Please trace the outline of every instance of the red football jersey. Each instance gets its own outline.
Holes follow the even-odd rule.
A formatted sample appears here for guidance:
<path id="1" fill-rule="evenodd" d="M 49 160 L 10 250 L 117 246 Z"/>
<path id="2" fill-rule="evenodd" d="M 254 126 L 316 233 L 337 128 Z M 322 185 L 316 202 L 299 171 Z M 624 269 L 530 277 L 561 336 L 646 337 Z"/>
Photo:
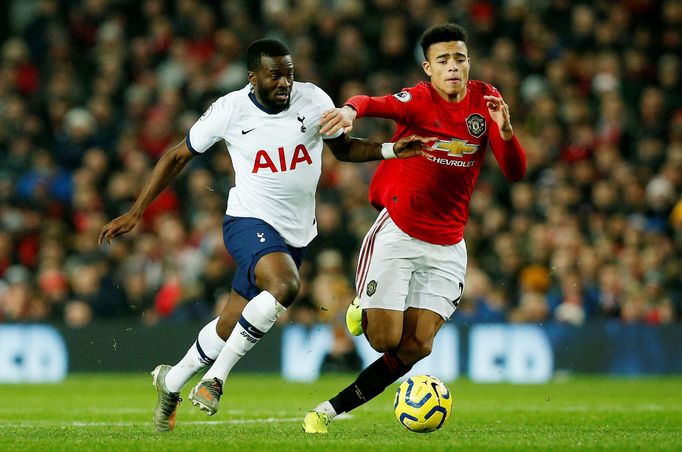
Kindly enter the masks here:
<path id="1" fill-rule="evenodd" d="M 498 125 L 490 118 L 484 95 L 501 96 L 495 87 L 480 81 L 470 80 L 467 85 L 467 94 L 461 102 L 446 102 L 427 81 L 395 94 L 380 97 L 354 96 L 345 103 L 357 110 L 357 117 L 367 116 L 393 119 L 398 126 L 392 142 L 413 134 L 428 137 L 437 137 L 438 141 L 432 145 L 431 155 L 406 159 L 389 159 L 381 162 L 371 182 L 369 196 L 371 204 L 379 209 L 386 207 L 396 225 L 411 236 L 433 244 L 450 245 L 461 241 L 468 216 L 468 206 L 484 160 L 488 142 L 505 176 L 512 180 L 521 179 L 525 173 L 525 154 L 516 137 L 508 141 L 501 139 Z"/>

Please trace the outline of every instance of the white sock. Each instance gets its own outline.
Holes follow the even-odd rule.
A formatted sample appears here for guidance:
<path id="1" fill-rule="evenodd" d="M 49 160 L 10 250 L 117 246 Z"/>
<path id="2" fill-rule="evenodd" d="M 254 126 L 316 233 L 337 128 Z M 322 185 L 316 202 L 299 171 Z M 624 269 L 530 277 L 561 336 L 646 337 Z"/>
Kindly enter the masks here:
<path id="1" fill-rule="evenodd" d="M 319 412 L 320 413 L 324 413 L 329 416 L 330 420 L 337 416 L 337 414 L 335 410 L 329 401 L 325 401 L 316 406 L 313 411 Z"/>
<path id="2" fill-rule="evenodd" d="M 269 292 L 263 291 L 248 302 L 242 313 L 238 323 L 227 340 L 222 350 L 211 367 L 204 376 L 202 380 L 211 380 L 217 378 L 224 382 L 228 374 L 241 357 L 249 351 L 272 326 L 280 315 L 286 310 Z"/>
<path id="3" fill-rule="evenodd" d="M 219 318 L 216 318 L 202 328 L 198 335 L 197 341 L 191 346 L 183 358 L 174 366 L 171 369 L 166 376 L 165 382 L 168 389 L 173 392 L 179 392 L 186 383 L 197 373 L 214 362 L 217 357 L 224 346 L 225 342 L 217 333 L 216 328 Z"/>

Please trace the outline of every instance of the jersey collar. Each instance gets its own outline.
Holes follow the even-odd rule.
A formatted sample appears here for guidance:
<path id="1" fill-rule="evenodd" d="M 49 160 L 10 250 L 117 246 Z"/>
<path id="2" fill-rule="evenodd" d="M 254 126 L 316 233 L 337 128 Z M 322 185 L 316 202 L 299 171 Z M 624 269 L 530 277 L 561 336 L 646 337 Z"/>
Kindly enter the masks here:
<path id="1" fill-rule="evenodd" d="M 252 101 L 254 105 L 262 111 L 268 114 L 273 115 L 281 113 L 287 110 L 288 106 L 285 110 L 278 111 L 271 109 L 264 105 L 259 102 L 253 92 L 249 92 L 248 96 L 251 101 Z M 291 102 L 291 96 L 290 98 L 290 104 Z"/>
<path id="2" fill-rule="evenodd" d="M 467 83 L 467 92 L 464 98 L 458 102 L 450 102 L 442 98 L 430 82 L 423 82 L 426 83 L 431 93 L 431 97 L 437 101 L 440 104 L 444 106 L 449 109 L 459 109 L 463 108 L 467 106 L 471 91 L 468 81 Z"/>

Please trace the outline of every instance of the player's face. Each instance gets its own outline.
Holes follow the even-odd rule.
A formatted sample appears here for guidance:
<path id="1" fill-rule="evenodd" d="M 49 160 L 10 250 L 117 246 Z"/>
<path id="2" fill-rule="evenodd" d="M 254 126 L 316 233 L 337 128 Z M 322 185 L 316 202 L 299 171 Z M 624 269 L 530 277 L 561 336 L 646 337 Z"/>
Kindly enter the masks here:
<path id="1" fill-rule="evenodd" d="M 466 96 L 466 87 L 469 77 L 470 61 L 468 57 L 468 53 L 465 42 L 459 41 L 450 41 L 432 44 L 428 49 L 427 54 L 427 60 L 423 64 L 423 68 L 427 75 L 431 78 L 431 82 L 435 89 L 444 99 L 453 102 L 461 101 Z"/>
<path id="2" fill-rule="evenodd" d="M 249 72 L 249 80 L 254 88 L 254 93 L 258 101 L 263 105 L 275 111 L 281 111 L 289 107 L 291 90 L 293 83 L 293 76 L 294 70 L 291 55 L 277 57 L 262 56 L 260 66 L 253 72 Z"/>

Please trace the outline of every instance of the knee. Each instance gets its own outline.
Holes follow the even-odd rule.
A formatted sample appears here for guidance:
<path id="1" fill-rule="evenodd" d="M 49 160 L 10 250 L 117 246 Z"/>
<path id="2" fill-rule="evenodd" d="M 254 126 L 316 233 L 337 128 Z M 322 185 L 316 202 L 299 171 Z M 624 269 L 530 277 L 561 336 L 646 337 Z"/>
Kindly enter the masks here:
<path id="1" fill-rule="evenodd" d="M 373 331 L 369 329 L 366 334 L 368 341 L 374 350 L 381 353 L 396 349 L 398 347 L 400 340 L 400 336 L 391 333 L 387 331 Z"/>
<path id="2" fill-rule="evenodd" d="M 264 289 L 268 291 L 279 303 L 286 307 L 290 306 L 293 302 L 298 294 L 300 287 L 300 280 L 298 275 L 292 274 L 286 275 L 279 275 L 268 283 Z"/>
<path id="3" fill-rule="evenodd" d="M 421 341 L 415 338 L 402 342 L 398 348 L 397 353 L 400 360 L 406 365 L 413 365 L 422 359 L 430 355 L 432 348 L 432 341 Z"/>

